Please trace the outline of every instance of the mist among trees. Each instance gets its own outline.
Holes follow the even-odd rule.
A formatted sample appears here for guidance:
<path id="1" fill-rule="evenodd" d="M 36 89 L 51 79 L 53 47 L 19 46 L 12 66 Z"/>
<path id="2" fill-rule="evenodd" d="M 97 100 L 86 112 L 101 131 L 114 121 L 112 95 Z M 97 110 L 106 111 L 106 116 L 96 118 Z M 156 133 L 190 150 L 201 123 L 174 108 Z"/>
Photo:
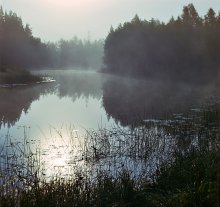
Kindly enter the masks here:
<path id="1" fill-rule="evenodd" d="M 46 67 L 51 68 L 68 67 L 91 68 L 96 70 L 100 69 L 102 63 L 103 49 L 103 40 L 94 41 L 86 40 L 82 40 L 76 37 L 70 40 L 62 40 L 62 38 L 59 42 L 53 43 L 50 42 L 46 43 L 42 42 L 40 38 L 37 38 L 33 36 L 31 28 L 28 24 L 24 25 L 21 18 L 15 13 L 11 11 L 9 12 L 4 11 L 2 7 L 0 7 L 0 67 L 5 66 L 21 68 L 23 69 L 40 68 Z"/>
<path id="2" fill-rule="evenodd" d="M 149 21 L 140 19 L 137 14 L 131 21 L 118 26 L 116 29 L 111 28 L 106 40 L 102 40 L 92 41 L 88 39 L 84 40 L 74 37 L 70 40 L 61 40 L 55 43 L 50 42 L 46 43 L 33 36 L 31 28 L 28 24 L 24 25 L 21 18 L 11 11 L 7 12 L 0 8 L 0 66 L 6 66 L 28 69 L 47 68 L 69 68 L 73 67 L 80 68 L 90 68 L 98 70 L 102 67 L 102 61 L 104 65 L 103 71 L 119 74 L 148 78 L 159 78 L 175 80 L 184 80 L 203 81 L 212 80 L 219 73 L 220 61 L 220 42 L 219 38 L 220 34 L 220 14 L 216 14 L 213 9 L 209 9 L 207 13 L 204 17 L 200 17 L 193 5 L 193 3 L 183 8 L 182 14 L 175 19 L 172 17 L 168 23 L 164 23 L 154 19 Z"/>
<path id="3" fill-rule="evenodd" d="M 61 39 L 58 43 L 56 47 L 56 53 L 55 57 L 59 56 L 57 65 L 63 67 L 69 67 L 73 66 L 86 68 L 90 68 L 98 70 L 101 68 L 103 55 L 104 51 L 103 52 L 103 47 L 104 41 L 102 40 L 97 40 L 93 41 L 93 42 L 88 39 L 89 40 L 82 40 L 78 38 L 75 36 L 74 38 L 68 41 Z M 56 60 L 52 61 L 56 63 Z"/>
<path id="4" fill-rule="evenodd" d="M 213 9 L 209 9 L 207 13 L 204 17 L 200 17 L 192 3 L 183 8 L 182 14 L 175 19 L 172 17 L 168 23 L 166 24 L 158 20 L 152 19 L 149 21 L 140 19 L 137 14 L 131 21 L 118 26 L 116 29 L 111 28 L 109 34 L 106 39 L 104 49 L 104 60 L 105 66 L 104 71 L 112 73 L 149 78 L 159 77 L 174 80 L 184 80 L 203 81 L 212 80 L 219 71 L 220 65 L 220 14 L 217 15 Z"/>

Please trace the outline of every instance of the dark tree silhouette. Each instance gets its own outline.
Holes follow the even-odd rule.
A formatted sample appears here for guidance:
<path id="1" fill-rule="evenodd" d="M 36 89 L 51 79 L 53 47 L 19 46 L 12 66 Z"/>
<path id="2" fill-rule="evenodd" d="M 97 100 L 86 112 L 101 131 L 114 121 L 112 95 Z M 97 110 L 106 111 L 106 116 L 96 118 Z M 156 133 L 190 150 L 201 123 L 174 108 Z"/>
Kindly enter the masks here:
<path id="1" fill-rule="evenodd" d="M 61 40 L 57 43 L 43 43 L 40 38 L 37 38 L 33 36 L 31 28 L 28 24 L 24 25 L 21 18 L 17 16 L 17 14 L 11 11 L 9 12 L 4 12 L 2 7 L 0 7 L 0 69 L 3 66 L 20 68 L 25 69 L 48 67 L 52 68 L 57 67 L 71 67 L 73 66 L 87 68 L 99 69 L 101 68 L 103 52 L 103 40 L 94 41 L 86 40 L 81 40 L 76 37 L 68 41 L 64 40 Z"/>
<path id="2" fill-rule="evenodd" d="M 183 7 L 183 13 L 175 19 L 172 17 L 169 22 L 165 24 L 157 20 L 153 19 L 149 21 L 142 20 L 136 15 L 131 21 L 118 26 L 116 29 L 111 28 L 109 34 L 106 39 L 104 47 L 104 71 L 120 74 L 149 78 L 165 78 L 173 80 L 194 81 L 203 82 L 213 80 L 219 72 L 220 64 L 220 17 L 215 15 L 214 9 L 209 9 L 207 15 L 203 18 L 199 16 L 193 4 Z"/>
<path id="3" fill-rule="evenodd" d="M 46 64 L 47 60 L 47 46 L 40 41 L 40 39 L 33 37 L 32 32 L 29 25 L 23 25 L 21 18 L 11 11 L 7 13 L 3 11 L 1 6 L 0 13 L 0 35 L 1 61 L 1 65 L 14 66 L 23 68 L 38 67 Z"/>

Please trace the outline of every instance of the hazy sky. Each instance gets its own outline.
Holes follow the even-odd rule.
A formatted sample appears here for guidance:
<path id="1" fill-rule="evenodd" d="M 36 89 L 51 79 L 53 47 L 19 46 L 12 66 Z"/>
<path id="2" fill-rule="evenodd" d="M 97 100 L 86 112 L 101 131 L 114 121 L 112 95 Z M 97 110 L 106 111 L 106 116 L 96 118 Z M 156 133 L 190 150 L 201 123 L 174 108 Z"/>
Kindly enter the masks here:
<path id="1" fill-rule="evenodd" d="M 59 38 L 69 39 L 76 35 L 82 38 L 87 38 L 89 35 L 91 39 L 105 38 L 108 33 L 110 26 L 116 27 L 120 23 L 131 20 L 137 12 L 141 19 L 148 19 L 155 18 L 167 22 L 172 15 L 175 17 L 182 13 L 183 6 L 188 4 L 193 3 L 200 15 L 204 15 L 211 6 L 216 12 L 220 11 L 220 0 L 0 0 L 0 4 L 3 5 L 4 10 L 12 10 L 22 17 L 24 23 L 29 23 L 33 31 L 34 35 L 46 41 L 55 41 L 61 39 Z"/>

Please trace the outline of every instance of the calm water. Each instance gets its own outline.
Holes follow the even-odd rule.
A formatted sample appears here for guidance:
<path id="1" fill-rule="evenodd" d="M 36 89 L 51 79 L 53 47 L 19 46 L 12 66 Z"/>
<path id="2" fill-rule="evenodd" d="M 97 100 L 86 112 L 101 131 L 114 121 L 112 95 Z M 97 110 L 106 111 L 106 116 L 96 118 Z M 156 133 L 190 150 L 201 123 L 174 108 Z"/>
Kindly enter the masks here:
<path id="1" fill-rule="evenodd" d="M 149 81 L 121 78 L 94 72 L 81 71 L 42 71 L 36 73 L 46 74 L 54 78 L 56 82 L 9 88 L 0 88 L 0 118 L 1 122 L 0 135 L 0 140 L 1 148 L 5 150 L 7 143 L 12 142 L 22 146 L 21 140 L 26 139 L 31 143 L 32 149 L 38 148 L 41 152 L 41 159 L 43 160 L 45 169 L 49 177 L 57 168 L 60 173 L 64 174 L 70 171 L 77 160 L 80 162 L 82 154 L 78 153 L 83 151 L 84 138 L 88 130 L 92 129 L 97 130 L 101 128 L 110 128 L 117 126 L 125 127 L 130 126 L 137 126 L 142 124 L 149 120 L 156 120 L 171 117 L 175 114 L 181 114 L 186 112 L 199 110 L 204 104 L 208 104 L 212 97 L 216 97 L 218 92 L 215 83 L 204 85 L 191 85 L 180 83 L 170 83 L 158 81 Z M 71 169 L 67 167 L 71 165 Z"/>
<path id="2" fill-rule="evenodd" d="M 1 125 L 1 136 L 8 132 L 13 135 L 18 135 L 21 127 L 23 126 L 30 127 L 31 131 L 31 136 L 36 137 L 43 137 L 48 135 L 48 128 L 54 128 L 58 129 L 73 126 L 82 132 L 86 129 L 95 129 L 115 124 L 114 120 L 108 117 L 104 108 L 102 105 L 102 87 L 104 79 L 101 75 L 93 72 L 61 71 L 45 71 L 44 73 L 54 77 L 56 81 L 55 83 L 47 83 L 29 86 L 22 86 L 11 88 L 0 88 L 0 119 L 2 120 Z"/>
<path id="3" fill-rule="evenodd" d="M 29 140 L 26 142 L 31 143 L 33 152 L 36 148 L 40 149 L 45 168 L 51 173 L 56 167 L 65 166 L 74 158 L 69 157 L 69 153 L 73 148 L 77 148 L 75 153 L 71 152 L 71 156 L 75 156 L 82 148 L 81 146 L 87 130 L 92 129 L 96 130 L 99 128 L 109 127 L 115 125 L 115 121 L 111 118 L 107 116 L 106 112 L 102 104 L 102 85 L 106 78 L 100 74 L 92 72 L 62 71 L 43 71 L 42 73 L 53 77 L 57 81 L 53 83 L 38 84 L 30 86 L 22 86 L 11 88 L 0 88 L 0 118 L 1 122 L 0 137 L 1 148 L 6 149 L 7 145 L 12 142 L 18 145 L 23 149 L 23 142 L 24 138 Z M 74 146 L 70 142 L 74 142 Z"/>

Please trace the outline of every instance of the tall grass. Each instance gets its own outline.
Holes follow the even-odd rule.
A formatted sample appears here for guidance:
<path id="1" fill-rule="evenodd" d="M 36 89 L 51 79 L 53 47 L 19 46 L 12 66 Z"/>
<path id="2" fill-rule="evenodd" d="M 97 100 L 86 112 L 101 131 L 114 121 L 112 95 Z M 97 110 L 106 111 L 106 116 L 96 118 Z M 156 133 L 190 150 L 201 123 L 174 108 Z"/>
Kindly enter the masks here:
<path id="1" fill-rule="evenodd" d="M 71 162 L 66 165 L 73 170 L 67 176 L 60 174 L 59 169 L 56 176 L 48 177 L 45 167 L 44 158 L 45 152 L 38 146 L 33 147 L 27 128 L 24 127 L 24 139 L 15 143 L 8 133 L 0 149 L 0 206 L 125 206 L 219 206 L 219 165 L 220 161 L 219 138 L 220 129 L 219 124 L 219 109 L 212 106 L 207 109 L 197 110 L 187 116 L 175 115 L 173 120 L 161 120 L 157 121 L 149 120 L 142 126 L 134 129 L 115 127 L 108 129 L 101 129 L 97 131 L 87 131 L 87 135 L 81 141 L 81 137 L 77 137 L 78 143 L 72 128 L 69 134 L 70 138 L 68 142 L 63 142 L 69 154 L 73 154 Z M 58 138 L 64 139 L 61 131 L 57 130 Z"/>

